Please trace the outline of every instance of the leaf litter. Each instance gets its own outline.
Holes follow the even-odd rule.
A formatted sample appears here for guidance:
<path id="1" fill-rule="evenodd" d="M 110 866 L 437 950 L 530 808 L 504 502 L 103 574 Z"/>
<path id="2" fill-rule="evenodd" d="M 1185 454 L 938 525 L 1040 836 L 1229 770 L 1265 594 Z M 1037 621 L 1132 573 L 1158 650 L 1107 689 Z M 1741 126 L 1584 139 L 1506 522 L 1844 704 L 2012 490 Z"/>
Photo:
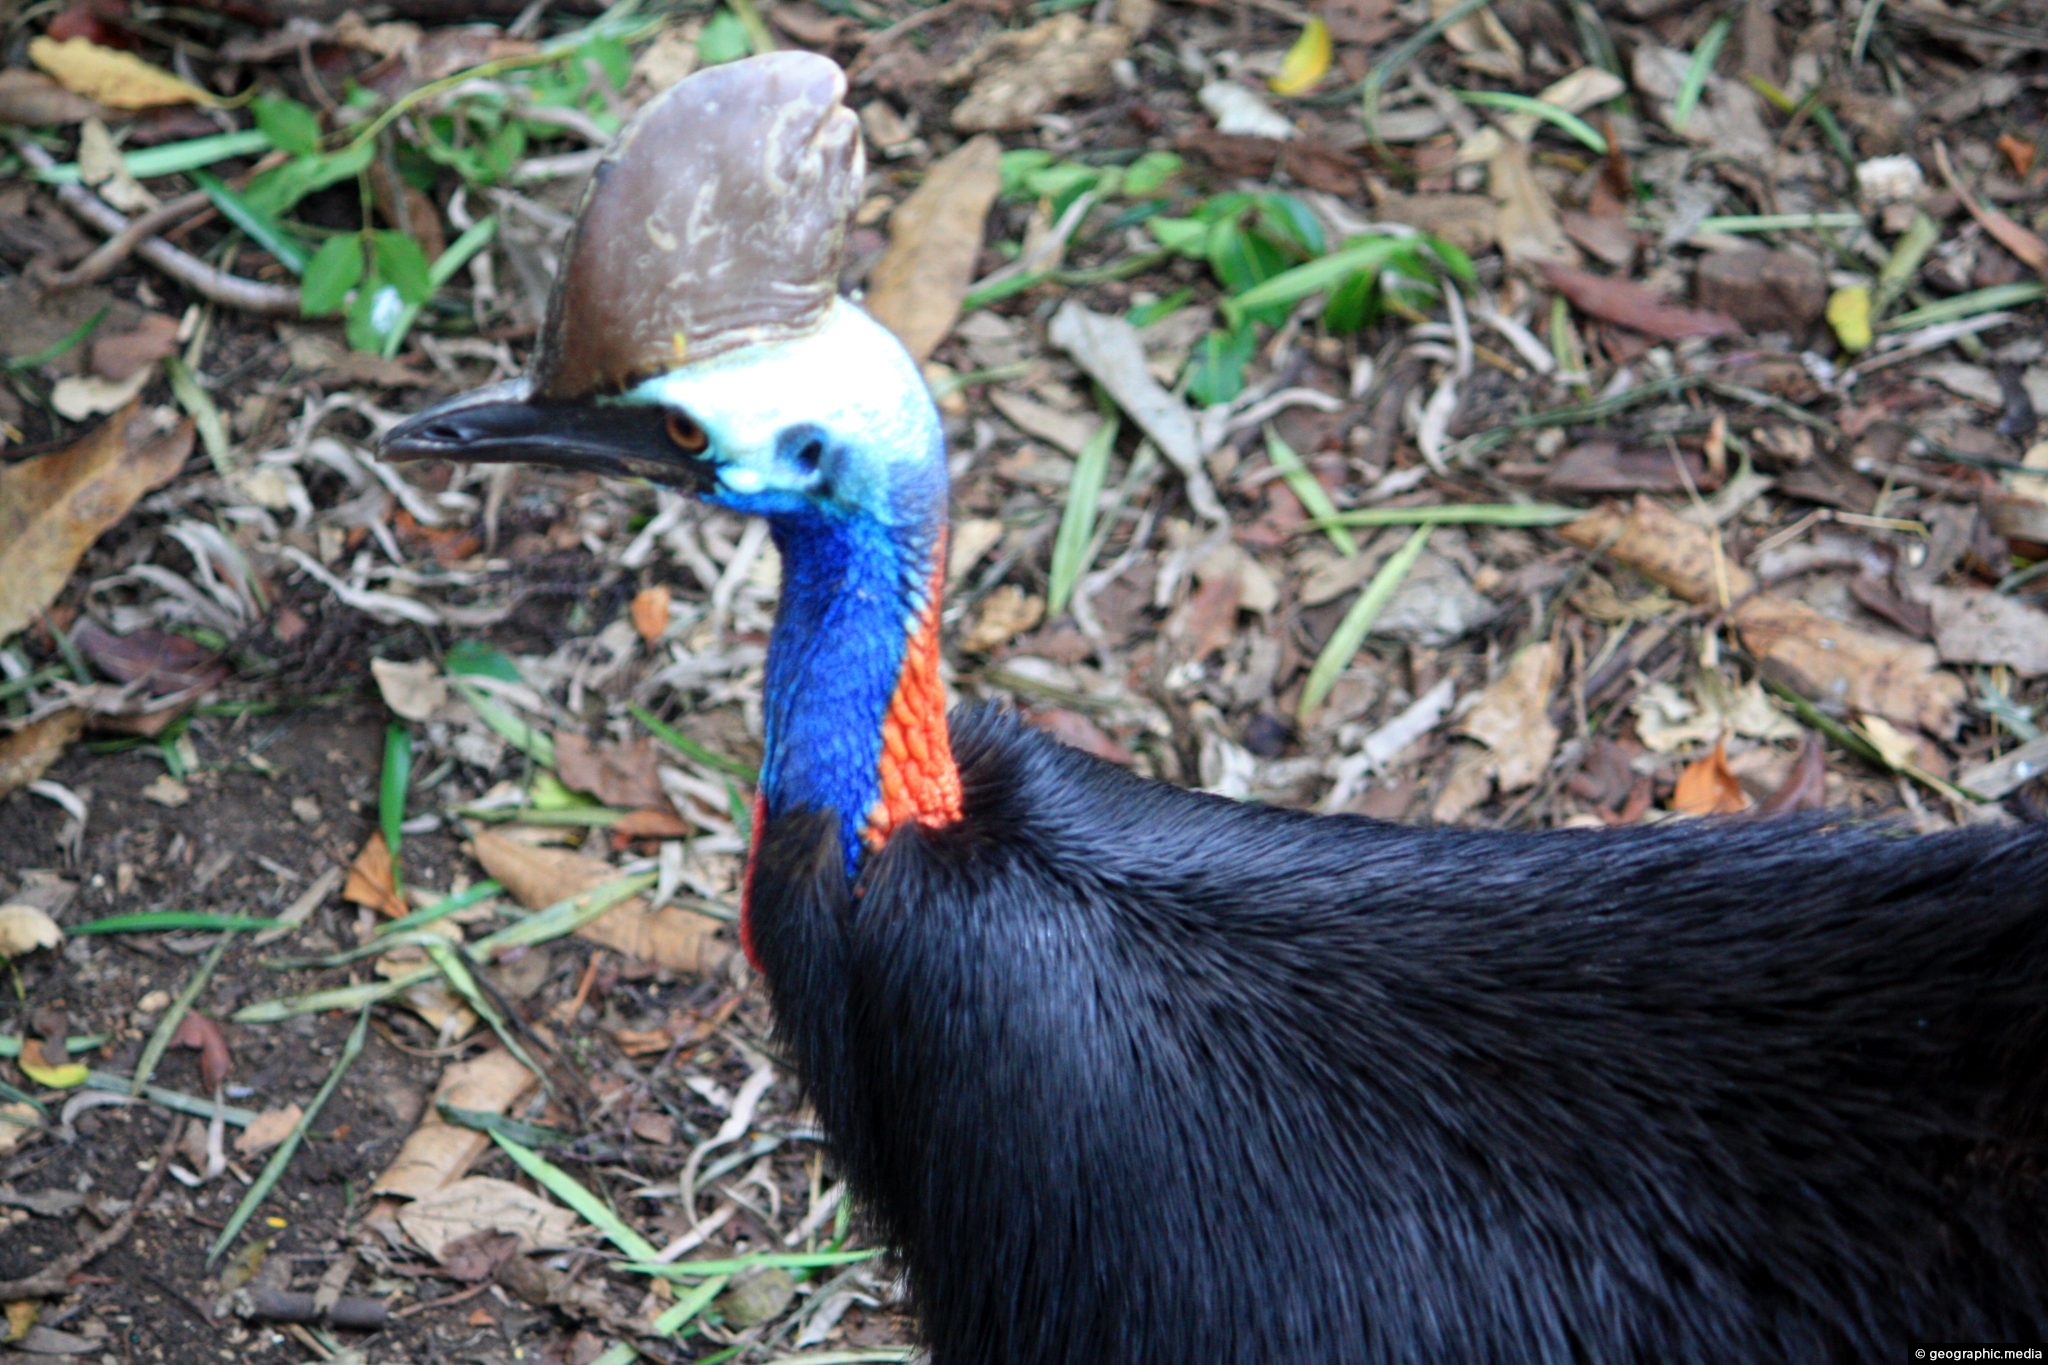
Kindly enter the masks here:
<path id="1" fill-rule="evenodd" d="M 497 1309 L 431 1306 L 493 1276 L 514 1284 L 561 1342 L 638 1339 L 654 1325 L 746 1351 L 885 1351 L 909 1340 L 889 1272 L 862 1260 L 791 1084 L 760 1053 L 770 1022 L 732 941 L 777 565 L 759 530 L 650 490 L 530 471 L 389 470 L 366 454 L 378 431 L 438 393 L 511 375 L 523 363 L 580 180 L 622 114 L 680 72 L 776 41 L 823 47 L 847 62 L 877 156 L 849 280 L 930 364 L 957 457 L 950 682 L 964 699 L 1005 701 L 1106 760 L 1242 796 L 1398 818 L 1557 826 L 1835 805 L 1941 824 L 2040 808 L 2047 754 L 2041 344 L 2044 188 L 2032 138 L 1961 89 L 2038 78 L 2039 51 L 1879 6 L 1857 36 L 1750 5 L 1732 26 L 1659 5 L 1603 9 L 1567 33 L 1504 6 L 1333 4 L 1311 15 L 1133 4 L 1030 18 L 890 2 L 859 16 L 792 5 L 650 20 L 531 17 L 516 31 L 322 19 L 291 35 L 242 17 L 169 46 L 109 5 L 77 36 L 31 17 L 31 43 L 99 42 L 168 78 L 171 102 L 127 111 L 87 75 L 4 72 L 0 108 L 51 136 L 22 149 L 0 245 L 22 326 L 0 360 L 0 897 L 63 929 L 125 913 L 231 912 L 284 930 L 135 929 L 127 958 L 90 936 L 18 957 L 22 994 L 0 1008 L 0 1050 L 64 1084 L 96 1173 L 150 1157 L 130 1091 L 197 1121 L 200 1168 L 271 1151 L 256 1201 L 218 1179 L 166 1196 L 219 1226 L 293 1204 L 278 1247 L 365 1265 L 425 1359 L 478 1350 Z M 567 1278 L 557 1256 L 597 1234 L 731 1265 L 655 1303 L 627 1271 Z M 187 1293 L 208 1276 L 188 1223 L 142 1221 L 133 1235 Z M 37 1108 L 0 1092 L 0 1162 L 47 1151 Z M 228 1105 L 174 1035 L 205 1020 L 234 1059 Z M 306 71 L 355 80 L 378 112 L 336 111 Z M 100 1031 L 75 1046 L 42 1007 L 62 995 Z M 68 313 L 27 285 L 90 264 Z M 336 1191 L 357 1177 L 379 1193 L 349 1216 Z M 228 88 L 256 99 L 193 116 Z"/>

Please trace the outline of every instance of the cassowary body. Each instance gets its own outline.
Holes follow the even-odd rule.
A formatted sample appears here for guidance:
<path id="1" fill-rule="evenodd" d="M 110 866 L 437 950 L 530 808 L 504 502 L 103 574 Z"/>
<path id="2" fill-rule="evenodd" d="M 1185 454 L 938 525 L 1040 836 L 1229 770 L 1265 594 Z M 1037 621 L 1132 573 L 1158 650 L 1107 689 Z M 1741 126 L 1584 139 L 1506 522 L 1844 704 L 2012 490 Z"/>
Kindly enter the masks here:
<path id="1" fill-rule="evenodd" d="M 915 366 L 874 322 L 818 284 L 859 194 L 859 148 L 830 63 L 788 53 L 701 73 L 643 111 L 596 182 L 566 259 L 532 380 L 444 403 L 386 437 L 394 455 L 542 462 L 649 474 L 770 522 L 784 586 L 765 679 L 765 751 L 742 933 L 852 1186 L 903 1255 L 935 1365 L 1157 1365 L 1405 1360 L 1822 1360 L 1893 1354 L 1913 1342 L 2048 1336 L 2048 1235 L 2038 1183 L 2048 1038 L 2048 832 L 1981 829 L 1921 840 L 1852 820 L 1680 825 L 1597 835 L 1418 830 L 1241 805 L 1134 778 L 984 710 L 947 720 L 938 673 L 946 472 L 940 426 Z"/>

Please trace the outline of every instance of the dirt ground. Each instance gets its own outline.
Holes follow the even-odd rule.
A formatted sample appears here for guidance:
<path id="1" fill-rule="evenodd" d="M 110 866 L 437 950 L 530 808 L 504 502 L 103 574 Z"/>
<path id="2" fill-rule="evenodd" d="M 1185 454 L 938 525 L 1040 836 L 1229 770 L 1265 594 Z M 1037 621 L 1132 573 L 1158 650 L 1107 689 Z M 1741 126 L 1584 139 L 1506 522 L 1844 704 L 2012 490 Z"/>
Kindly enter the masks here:
<path id="1" fill-rule="evenodd" d="M 546 472 L 380 466 L 368 450 L 399 416 L 525 364 L 582 180 L 622 116 L 692 67 L 776 45 L 824 51 L 847 67 L 871 162 L 845 281 L 925 359 L 956 460 L 946 668 L 960 698 L 1008 703 L 1068 742 L 1148 774 L 1245 798 L 1404 820 L 1547 828 L 1846 806 L 1930 828 L 2048 811 L 2048 343 L 2047 6 L 2018 4 L 1308 3 L 817 0 L 643 7 L 390 4 L 160 7 L 84 0 L 10 12 L 0 110 L 0 788 L 0 1148 L 0 1351 L 112 1361 L 859 1362 L 907 1359 L 914 1337 L 894 1271 L 850 1212 L 732 936 L 777 571 L 759 529 L 647 486 Z M 156 239 L 197 270 L 99 247 L 48 166 L 88 162 L 105 130 L 134 154 L 253 137 L 193 165 L 87 175 L 101 203 L 170 203 Z M 559 910 L 631 876 L 629 930 L 568 934 Z M 1073 308 L 1135 338 L 1138 381 L 1076 337 Z M 1364 273 L 1289 291 L 1292 270 L 1386 249 Z M 111 51 L 186 85 L 149 109 L 121 107 L 139 76 Z M 625 1268 L 654 1248 L 721 1268 L 665 1281 Z M 250 917 L 257 925 L 159 918 L 112 933 L 80 928 L 127 915 Z M 395 332 L 367 307 L 384 288 L 414 310 Z M 444 1091 L 514 1050 L 508 1081 Z M 70 500 L 39 501 L 29 471 L 57 468 Z M 101 67 L 64 66 L 52 45 L 75 38 Z"/>

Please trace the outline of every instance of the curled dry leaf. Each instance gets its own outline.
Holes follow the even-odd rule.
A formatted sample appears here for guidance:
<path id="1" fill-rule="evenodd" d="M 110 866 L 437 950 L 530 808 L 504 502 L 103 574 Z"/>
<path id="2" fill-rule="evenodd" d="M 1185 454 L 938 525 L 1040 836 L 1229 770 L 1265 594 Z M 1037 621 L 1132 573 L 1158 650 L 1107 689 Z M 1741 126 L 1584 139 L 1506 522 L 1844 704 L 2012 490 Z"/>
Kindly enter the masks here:
<path id="1" fill-rule="evenodd" d="M 380 830 L 372 833 L 351 865 L 343 890 L 343 897 L 351 902 L 369 907 L 391 918 L 401 918 L 411 910 L 396 888 L 389 849 Z"/>
<path id="2" fill-rule="evenodd" d="M 971 139 L 936 163 L 916 190 L 899 205 L 890 218 L 890 244 L 871 272 L 865 306 L 920 361 L 928 357 L 958 319 L 961 303 L 973 279 L 988 216 L 1001 186 L 1000 143 L 986 135 Z"/>
<path id="3" fill-rule="evenodd" d="M 41 948 L 54 948 L 62 942 L 63 932 L 47 912 L 36 906 L 19 903 L 0 905 L 0 959 L 15 959 Z"/>
<path id="4" fill-rule="evenodd" d="M 1458 733 L 1481 742 L 1478 747 L 1461 747 L 1453 761 L 1451 772 L 1432 807 L 1433 819 L 1452 823 L 1478 805 L 1496 785 L 1504 793 L 1528 788 L 1544 773 L 1554 755 L 1561 734 L 1548 716 L 1550 696 L 1556 684 L 1559 664 L 1557 645 L 1550 640 L 1527 645 L 1512 658 L 1500 676 L 1487 687 L 1458 726 Z"/>
<path id="5" fill-rule="evenodd" d="M 381 697 L 392 712 L 404 719 L 416 722 L 426 722 L 448 700 L 448 689 L 439 669 L 429 660 L 403 662 L 375 659 L 371 663 L 371 670 Z"/>
<path id="6" fill-rule="evenodd" d="M 1724 314 L 1674 305 L 1640 284 L 1603 276 L 1552 261 L 1538 261 L 1538 267 L 1547 282 L 1582 312 L 1658 339 L 1669 340 L 1718 336 L 1740 331 L 1738 322 Z"/>
<path id="7" fill-rule="evenodd" d="M 195 428 L 189 420 L 159 432 L 132 401 L 120 414 L 60 451 L 0 468 L 0 585 L 0 642 L 16 633 L 53 601 L 85 551 L 99 535 L 119 521 L 143 494 L 165 483 L 175 474 L 192 448 Z"/>
<path id="8" fill-rule="evenodd" d="M 1610 503 L 1559 529 L 1559 535 L 1575 545 L 1603 552 L 1695 603 L 1726 604 L 1740 641 L 1768 672 L 1796 691 L 1824 704 L 1882 716 L 1941 737 L 1954 733 L 1966 690 L 1960 679 L 1942 670 L 1933 647 L 1837 621 L 1803 603 L 1756 590 L 1753 576 L 1720 555 L 1712 531 L 1686 521 L 1659 504 L 1643 498 L 1627 508 Z"/>
<path id="9" fill-rule="evenodd" d="M 650 736 L 619 743 L 596 744 L 577 732 L 555 731 L 556 773 L 567 786 L 594 796 L 607 805 L 635 809 L 664 809 L 670 805 L 656 771 L 663 751 Z"/>
<path id="10" fill-rule="evenodd" d="M 470 1177 L 406 1206 L 397 1215 L 399 1225 L 410 1239 L 438 1262 L 450 1245 L 479 1233 L 501 1232 L 519 1236 L 522 1251 L 571 1245 L 582 1223 L 573 1212 L 508 1181 L 486 1177 Z"/>
<path id="11" fill-rule="evenodd" d="M 209 92 L 156 67 L 131 54 L 104 47 L 80 37 L 59 42 L 47 37 L 36 37 L 29 42 L 29 59 L 67 89 L 115 109 L 136 110 L 179 104 L 219 105 L 221 101 Z"/>
<path id="12" fill-rule="evenodd" d="M 223 1086 L 231 1069 L 231 1055 L 225 1035 L 218 1023 L 196 1011 L 190 1011 L 182 1018 L 172 1040 L 173 1046 L 196 1049 L 200 1053 L 199 1066 L 201 1076 L 209 1091 Z"/>
<path id="13" fill-rule="evenodd" d="M 630 618 L 637 634 L 650 646 L 658 642 L 667 629 L 671 615 L 672 591 L 665 585 L 658 584 L 636 593 L 630 606 Z"/>
<path id="14" fill-rule="evenodd" d="M 1024 128 L 1067 99 L 1091 95 L 1108 87 L 1113 64 L 1129 50 L 1131 34 L 1119 26 L 1090 24 L 1077 13 L 1063 13 L 1019 32 L 999 32 L 968 58 L 944 73 L 947 85 L 972 79 L 971 89 L 955 108 L 951 120 L 956 130 L 972 133 Z"/>
<path id="15" fill-rule="evenodd" d="M 406 1139 L 389 1166 L 376 1179 L 371 1192 L 416 1199 L 431 1195 L 459 1181 L 491 1144 L 487 1135 L 475 1128 L 453 1125 L 440 1117 L 440 1106 L 503 1115 L 537 1083 L 533 1074 L 504 1048 L 494 1048 L 471 1060 L 452 1064 L 444 1071 L 419 1126 Z"/>
<path id="16" fill-rule="evenodd" d="M 1694 816 L 1704 816 L 1739 813 L 1747 808 L 1748 802 L 1737 778 L 1728 766 L 1724 739 L 1719 739 L 1709 754 L 1686 766 L 1677 780 L 1671 807 L 1677 813 Z"/>
<path id="17" fill-rule="evenodd" d="M 0 739 L 0 799 L 38 780 L 83 730 L 84 712 L 73 708 L 50 715 Z"/>
<path id="18" fill-rule="evenodd" d="M 245 1127 L 235 1140 L 234 1145 L 237 1152 L 244 1156 L 251 1156 L 273 1149 L 285 1140 L 298 1125 L 304 1115 L 301 1107 L 294 1102 L 281 1108 L 264 1111 Z"/>
<path id="19" fill-rule="evenodd" d="M 650 911 L 644 899 L 636 897 L 623 902 L 576 932 L 578 936 L 667 969 L 694 976 L 721 971 L 734 956 L 734 945 L 718 937 L 718 921 L 671 905 Z M 615 879 L 615 870 L 570 851 L 532 847 L 497 831 L 484 830 L 473 839 L 474 854 L 488 875 L 502 883 L 522 905 L 535 911 Z"/>

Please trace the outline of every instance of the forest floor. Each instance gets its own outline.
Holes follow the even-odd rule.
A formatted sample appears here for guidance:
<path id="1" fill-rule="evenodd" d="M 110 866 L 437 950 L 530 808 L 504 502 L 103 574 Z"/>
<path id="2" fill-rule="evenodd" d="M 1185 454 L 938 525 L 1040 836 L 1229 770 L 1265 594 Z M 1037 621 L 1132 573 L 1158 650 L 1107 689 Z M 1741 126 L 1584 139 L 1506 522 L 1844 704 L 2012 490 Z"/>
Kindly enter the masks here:
<path id="1" fill-rule="evenodd" d="M 1235 797 L 1403 820 L 1554 828 L 1837 806 L 1925 826 L 2041 816 L 2048 805 L 2048 305 L 2048 3 L 1323 0 L 1319 3 L 798 0 L 618 7 L 312 0 L 280 7 L 81 0 L 12 10 L 0 83 L 0 1303 L 0 1350 L 125 1361 L 878 1361 L 906 1359 L 913 1338 L 896 1274 L 847 1207 L 732 936 L 777 567 L 761 529 L 645 485 L 558 473 L 378 464 L 375 437 L 424 403 L 524 366 L 585 175 L 623 117 L 694 67 L 780 46 L 820 50 L 847 66 L 870 157 L 847 282 L 925 360 L 955 451 L 946 667 L 960 699 L 998 701 L 1113 763 Z"/>

